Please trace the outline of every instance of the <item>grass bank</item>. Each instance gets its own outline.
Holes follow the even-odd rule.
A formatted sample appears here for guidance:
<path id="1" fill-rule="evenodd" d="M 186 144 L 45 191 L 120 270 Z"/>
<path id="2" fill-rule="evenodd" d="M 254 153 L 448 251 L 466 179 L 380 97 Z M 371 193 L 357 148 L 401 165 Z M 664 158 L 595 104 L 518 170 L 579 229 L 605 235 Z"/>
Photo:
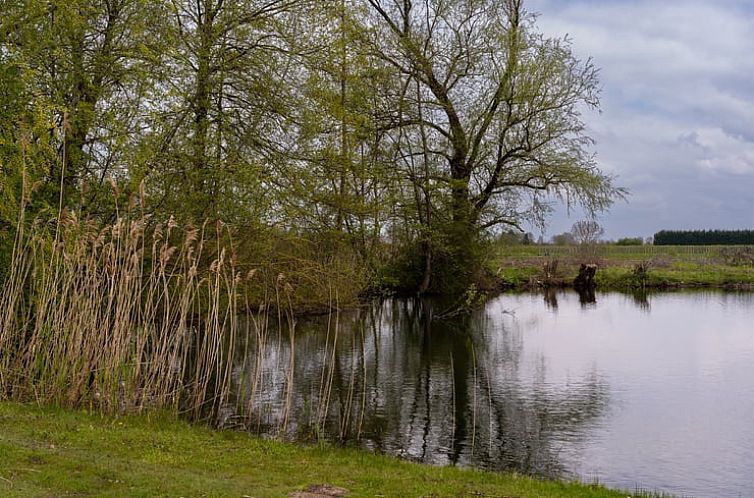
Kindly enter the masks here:
<path id="1" fill-rule="evenodd" d="M 595 263 L 599 267 L 596 277 L 597 285 L 604 290 L 622 290 L 636 288 L 658 289 L 679 288 L 715 288 L 754 289 L 754 248 L 746 246 L 619 246 L 607 244 L 589 247 L 567 246 L 496 246 L 489 260 L 490 269 L 505 286 L 516 288 L 531 288 L 549 284 L 567 286 L 572 283 L 582 263 Z M 545 267 L 552 268 L 554 262 L 556 269 L 548 275 Z"/>
<path id="2" fill-rule="evenodd" d="M 172 417 L 148 415 L 111 418 L 76 411 L 45 408 L 0 401 L 0 495 L 7 497 L 95 496 L 100 497 L 285 497 L 314 485 L 325 483 L 348 490 L 348 497 L 440 497 L 553 498 L 586 497 L 625 498 L 627 494 L 592 485 L 539 481 L 525 477 L 443 467 L 429 467 L 360 451 L 320 446 L 304 447 L 256 438 L 238 432 L 221 432 L 176 421 Z"/>

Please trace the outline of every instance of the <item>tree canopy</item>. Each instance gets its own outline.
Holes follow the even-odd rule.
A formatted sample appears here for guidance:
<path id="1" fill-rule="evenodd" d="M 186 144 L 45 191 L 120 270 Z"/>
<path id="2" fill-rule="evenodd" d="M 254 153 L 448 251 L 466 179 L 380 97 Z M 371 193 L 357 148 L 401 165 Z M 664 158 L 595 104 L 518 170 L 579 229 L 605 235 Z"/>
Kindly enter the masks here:
<path id="1" fill-rule="evenodd" d="M 0 29 L 0 167 L 3 171 L 0 200 L 0 232 L 6 241 L 12 237 L 21 200 L 26 194 L 40 213 L 72 208 L 95 220 L 108 220 L 132 194 L 155 219 L 216 220 L 242 226 L 336 239 L 350 247 L 367 267 L 379 266 L 389 256 L 402 262 L 409 288 L 441 291 L 472 279 L 484 235 L 497 227 L 520 229 L 524 222 L 544 224 L 554 202 L 582 205 L 590 215 L 603 210 L 624 193 L 597 165 L 582 117 L 583 111 L 598 108 L 598 71 L 592 61 L 576 58 L 568 39 L 543 36 L 521 0 L 435 0 L 413 1 L 354 0 L 165 0 L 108 0 L 82 1 L 1 0 Z"/>

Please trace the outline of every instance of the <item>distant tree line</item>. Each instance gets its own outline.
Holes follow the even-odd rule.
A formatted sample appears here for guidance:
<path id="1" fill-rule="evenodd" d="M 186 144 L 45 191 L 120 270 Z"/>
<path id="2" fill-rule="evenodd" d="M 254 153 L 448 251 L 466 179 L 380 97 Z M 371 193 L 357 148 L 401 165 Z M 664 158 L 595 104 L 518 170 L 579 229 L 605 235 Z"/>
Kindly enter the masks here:
<path id="1" fill-rule="evenodd" d="M 664 230 L 657 232 L 654 236 L 654 245 L 754 245 L 754 230 Z"/>

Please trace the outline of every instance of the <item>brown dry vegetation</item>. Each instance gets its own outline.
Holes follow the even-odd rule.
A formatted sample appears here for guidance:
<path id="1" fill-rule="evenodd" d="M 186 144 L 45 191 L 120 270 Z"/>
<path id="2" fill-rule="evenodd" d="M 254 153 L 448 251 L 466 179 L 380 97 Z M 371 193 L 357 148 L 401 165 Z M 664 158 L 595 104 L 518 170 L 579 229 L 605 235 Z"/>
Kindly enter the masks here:
<path id="1" fill-rule="evenodd" d="M 239 313 L 252 308 L 246 290 L 254 287 L 267 301 L 254 303 L 258 310 L 274 309 L 274 318 L 293 341 L 292 287 L 285 274 L 279 272 L 269 287 L 258 270 L 241 270 L 231 245 L 220 242 L 229 235 L 219 226 L 209 235 L 207 227 L 182 229 L 172 221 L 150 227 L 147 216 L 121 217 L 113 224 L 102 228 L 69 212 L 52 228 L 39 224 L 18 232 L 12 263 L 0 301 L 0 398 L 66 406 L 88 406 L 107 413 L 137 412 L 149 407 L 188 413 L 193 419 L 214 419 L 220 407 L 230 402 L 231 359 L 240 333 L 262 340 L 268 329 L 268 313 L 261 313 L 242 328 L 238 320 Z"/>

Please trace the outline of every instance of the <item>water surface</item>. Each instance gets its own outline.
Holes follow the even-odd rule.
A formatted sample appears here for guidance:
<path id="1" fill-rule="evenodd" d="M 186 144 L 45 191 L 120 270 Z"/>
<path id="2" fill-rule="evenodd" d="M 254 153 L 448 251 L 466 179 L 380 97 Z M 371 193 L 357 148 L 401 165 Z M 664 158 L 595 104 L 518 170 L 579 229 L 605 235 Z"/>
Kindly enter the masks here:
<path id="1" fill-rule="evenodd" d="M 250 407 L 254 417 L 245 422 L 249 429 L 307 439 L 324 437 L 430 464 L 453 464 L 497 470 L 511 470 L 546 477 L 573 477 L 630 490 L 640 488 L 696 497 L 754 497 L 754 294 L 711 293 L 675 293 L 650 296 L 630 296 L 614 293 L 583 297 L 573 292 L 501 296 L 470 314 L 448 312 L 452 305 L 429 300 L 386 300 L 355 312 L 297 322 L 292 342 L 288 329 L 269 331 L 238 348 L 236 380 L 239 401 Z"/>

